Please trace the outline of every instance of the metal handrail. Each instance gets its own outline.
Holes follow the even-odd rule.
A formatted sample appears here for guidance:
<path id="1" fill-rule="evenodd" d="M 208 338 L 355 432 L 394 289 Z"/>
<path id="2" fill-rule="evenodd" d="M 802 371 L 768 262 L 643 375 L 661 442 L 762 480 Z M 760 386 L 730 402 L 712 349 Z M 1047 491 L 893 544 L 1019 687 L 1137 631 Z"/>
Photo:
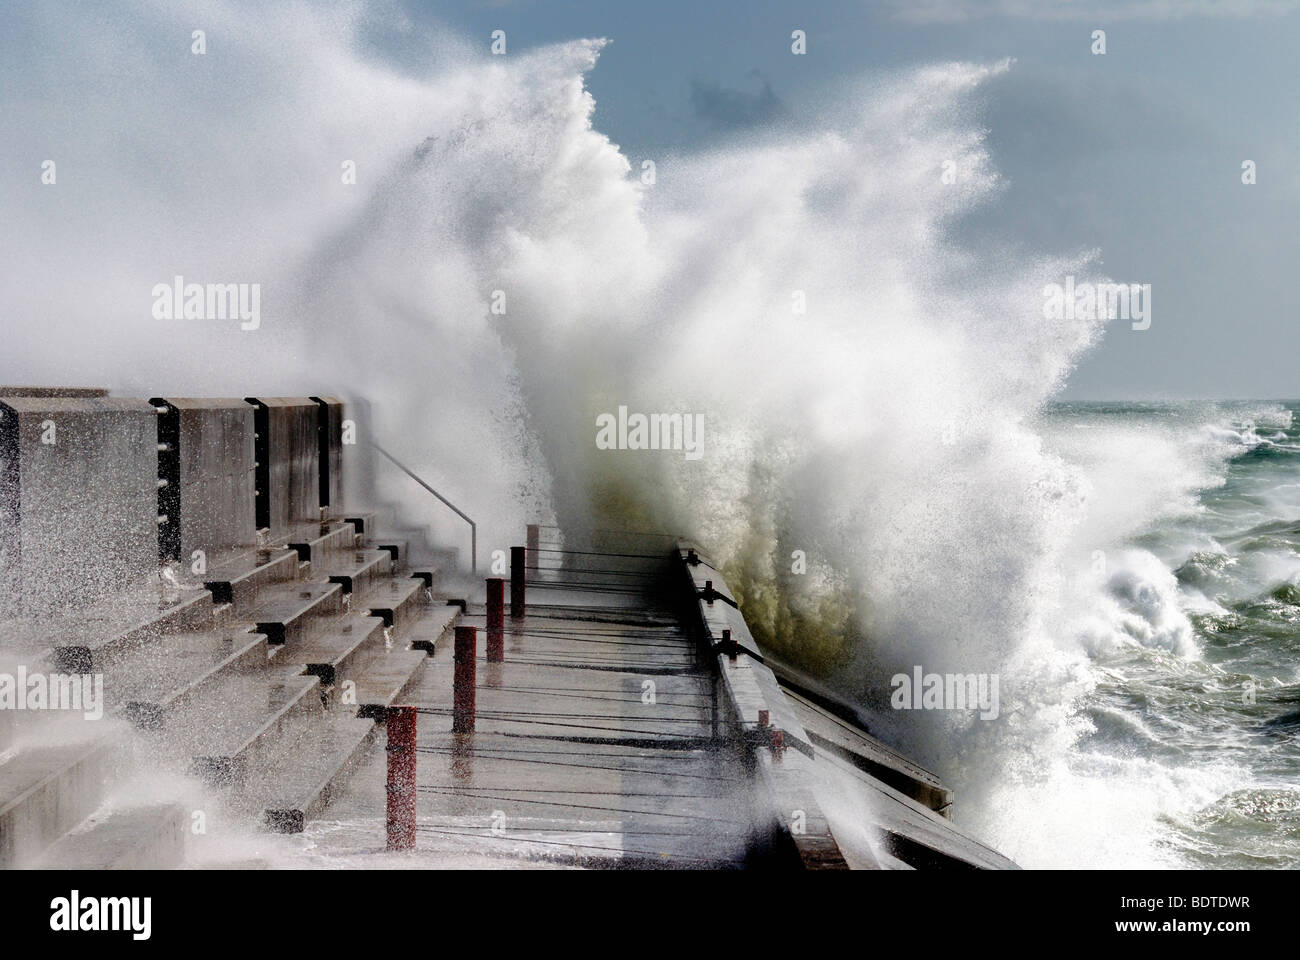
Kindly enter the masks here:
<path id="1" fill-rule="evenodd" d="M 477 527 L 475 522 L 465 513 L 402 463 L 395 458 L 376 442 L 371 441 L 371 446 L 384 457 L 396 466 L 417 483 L 469 524 L 471 532 L 471 571 L 477 573 Z"/>

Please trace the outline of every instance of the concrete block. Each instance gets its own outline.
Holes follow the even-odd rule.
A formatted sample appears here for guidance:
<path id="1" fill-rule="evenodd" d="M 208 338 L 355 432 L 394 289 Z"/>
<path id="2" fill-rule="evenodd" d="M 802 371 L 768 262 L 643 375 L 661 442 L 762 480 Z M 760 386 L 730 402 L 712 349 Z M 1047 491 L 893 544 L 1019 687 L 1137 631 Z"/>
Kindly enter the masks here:
<path id="1" fill-rule="evenodd" d="M 168 410 L 159 417 L 159 442 L 170 447 L 159 454 L 159 477 L 168 483 L 158 494 L 160 514 L 168 517 L 159 534 L 162 559 L 188 561 L 197 549 L 211 557 L 231 548 L 253 546 L 256 542 L 255 486 L 256 482 L 255 409 L 242 399 L 155 398 L 151 403 Z"/>
<path id="2" fill-rule="evenodd" d="M 313 402 L 318 403 L 318 440 L 320 471 L 320 506 L 325 507 L 342 503 L 342 437 L 343 403 L 334 397 L 312 397 Z"/>
<path id="3" fill-rule="evenodd" d="M 91 397 L 0 397 L 0 608 L 35 614 L 98 600 L 156 572 L 158 564 L 157 489 L 157 415 L 144 400 Z"/>
<path id="4" fill-rule="evenodd" d="M 93 743 L 33 747 L 4 764 L 5 777 L 0 782 L 0 869 L 27 866 L 59 837 L 88 816 L 100 803 L 107 784 L 119 775 L 122 746 L 120 737 L 108 735 Z"/>
<path id="5" fill-rule="evenodd" d="M 258 527 L 270 529 L 272 539 L 289 535 L 297 527 L 310 522 L 319 522 L 321 485 L 320 478 L 319 405 L 307 398 L 247 398 L 255 411 L 256 453 L 256 522 Z"/>
<path id="6" fill-rule="evenodd" d="M 188 811 L 179 803 L 158 803 L 123 809 L 105 808 L 97 812 L 75 830 L 54 843 L 39 861 L 39 869 L 119 870 L 124 869 L 174 869 L 181 866 L 184 856 L 185 837 L 189 823 Z"/>
<path id="7" fill-rule="evenodd" d="M 5 386 L 0 388 L 0 397 L 48 398 L 53 397 L 78 398 L 100 398 L 108 396 L 108 390 L 104 388 L 78 387 L 57 387 Z"/>

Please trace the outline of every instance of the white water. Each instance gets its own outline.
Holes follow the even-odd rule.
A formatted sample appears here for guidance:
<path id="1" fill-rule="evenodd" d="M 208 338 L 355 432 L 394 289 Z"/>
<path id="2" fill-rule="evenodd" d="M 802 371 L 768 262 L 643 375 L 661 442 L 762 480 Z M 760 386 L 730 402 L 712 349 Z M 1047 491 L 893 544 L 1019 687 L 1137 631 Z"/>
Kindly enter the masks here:
<path id="1" fill-rule="evenodd" d="M 1113 627 L 1077 574 L 1092 549 L 1111 547 L 1156 505 L 1187 494 L 1222 462 L 1192 457 L 1141 479 L 1142 503 L 1129 498 L 1120 461 L 1077 467 L 1044 447 L 1033 419 L 1101 331 L 1099 322 L 1043 320 L 1041 287 L 1070 273 L 1098 281 L 1089 255 L 963 249 L 950 238 L 954 217 L 995 199 L 1000 185 L 983 146 L 971 94 L 1003 65 L 934 65 L 849 86 L 824 115 L 700 154 L 660 157 L 655 185 L 642 185 L 623 154 L 591 125 L 592 100 L 582 83 L 602 44 L 587 40 L 496 59 L 460 40 L 430 36 L 428 74 L 404 76 L 367 57 L 357 37 L 366 19 L 355 8 L 201 2 L 179 14 L 170 3 L 133 2 L 110 22 L 46 5 L 0 14 L 15 37 L 0 67 L 5 273 L 0 282 L 5 341 L 0 381 L 103 383 L 121 394 L 340 394 L 370 401 L 377 435 L 481 521 L 481 553 L 509 545 L 525 522 L 548 514 L 579 530 L 597 499 L 661 527 L 693 535 L 764 582 L 798 549 L 809 555 L 808 588 L 787 601 L 807 611 L 823 596 L 847 597 L 871 644 L 863 687 L 888 696 L 887 677 L 912 668 L 1001 675 L 1002 720 L 987 724 L 931 713 L 881 714 L 881 729 L 956 786 L 962 822 L 1026 865 L 1150 861 L 1153 816 L 1210 774 L 1151 772 L 1140 760 L 1114 761 L 1123 771 L 1071 770 L 1075 702 L 1093 683 L 1086 652 Z M 150 289 L 178 273 L 195 282 L 262 282 L 262 329 L 241 333 L 236 322 L 152 320 Z M 594 417 L 624 404 L 636 411 L 699 413 L 706 418 L 705 457 L 596 450 Z M 1175 610 L 1152 611 L 1152 642 L 1188 653 Z M 39 184 L 39 162 L 57 160 L 58 185 Z M 207 29 L 208 54 L 191 55 L 189 33 Z M 489 314 L 492 291 L 506 291 L 507 314 Z M 342 161 L 356 160 L 357 185 L 340 183 Z M 1076 465 L 1117 438 L 1072 450 Z M 413 491 L 392 477 L 384 492 L 409 499 Z M 957 162 L 958 183 L 940 182 L 945 160 Z M 793 291 L 806 292 L 807 315 L 792 313 Z M 436 531 L 446 541 L 461 534 L 450 520 Z M 1140 557 L 1124 567 L 1145 578 Z"/>

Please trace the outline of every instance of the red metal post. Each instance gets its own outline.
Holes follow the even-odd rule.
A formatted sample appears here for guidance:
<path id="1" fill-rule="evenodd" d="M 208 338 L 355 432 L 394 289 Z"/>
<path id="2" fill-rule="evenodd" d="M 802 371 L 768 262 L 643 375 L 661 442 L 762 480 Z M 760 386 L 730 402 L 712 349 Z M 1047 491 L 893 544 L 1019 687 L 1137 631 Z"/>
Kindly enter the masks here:
<path id="1" fill-rule="evenodd" d="M 539 525 L 535 524 L 528 524 L 526 528 L 526 544 L 528 556 L 533 557 L 535 562 L 539 551 L 540 539 Z"/>
<path id="2" fill-rule="evenodd" d="M 486 583 L 487 609 L 486 614 L 487 642 L 487 661 L 492 662 L 502 662 L 504 658 L 504 586 L 505 582 L 503 578 L 487 578 Z"/>
<path id="3" fill-rule="evenodd" d="M 390 851 L 413 849 L 416 844 L 416 776 L 417 714 L 415 706 L 391 706 L 386 710 L 387 764 L 387 847 Z"/>
<path id="4" fill-rule="evenodd" d="M 516 619 L 525 617 L 525 591 L 527 552 L 525 547 L 516 546 L 511 548 L 511 617 Z"/>
<path id="5" fill-rule="evenodd" d="M 476 653 L 477 641 L 477 629 L 471 626 L 457 626 L 455 630 L 454 653 L 453 733 L 473 733 L 475 722 Z"/>
<path id="6" fill-rule="evenodd" d="M 774 761 L 781 761 L 785 750 L 784 732 L 778 728 L 771 728 L 770 733 L 770 747 L 772 755 Z"/>

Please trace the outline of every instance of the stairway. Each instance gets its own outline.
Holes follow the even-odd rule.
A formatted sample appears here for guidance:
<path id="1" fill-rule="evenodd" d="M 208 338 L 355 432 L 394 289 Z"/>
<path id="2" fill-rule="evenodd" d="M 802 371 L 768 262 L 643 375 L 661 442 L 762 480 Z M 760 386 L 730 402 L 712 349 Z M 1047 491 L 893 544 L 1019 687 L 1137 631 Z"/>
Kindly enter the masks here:
<path id="1" fill-rule="evenodd" d="M 173 570 L 180 582 L 165 605 L 153 601 L 152 612 L 136 606 L 96 633 L 75 617 L 51 630 L 30 622 L 17 631 L 28 638 L 24 662 L 42 664 L 47 671 L 103 673 L 105 713 L 101 721 L 49 712 L 0 712 L 0 867 L 174 867 L 181 862 L 190 813 L 174 801 L 123 805 L 116 800 L 137 780 L 161 769 L 199 778 L 221 793 L 248 823 L 293 833 L 324 811 L 332 794 L 374 746 L 386 710 L 412 685 L 462 610 L 437 593 L 441 570 L 429 565 L 411 569 L 408 536 L 381 531 L 373 514 L 337 511 L 317 524 L 306 525 L 259 547 L 219 557 L 201 574 Z"/>

